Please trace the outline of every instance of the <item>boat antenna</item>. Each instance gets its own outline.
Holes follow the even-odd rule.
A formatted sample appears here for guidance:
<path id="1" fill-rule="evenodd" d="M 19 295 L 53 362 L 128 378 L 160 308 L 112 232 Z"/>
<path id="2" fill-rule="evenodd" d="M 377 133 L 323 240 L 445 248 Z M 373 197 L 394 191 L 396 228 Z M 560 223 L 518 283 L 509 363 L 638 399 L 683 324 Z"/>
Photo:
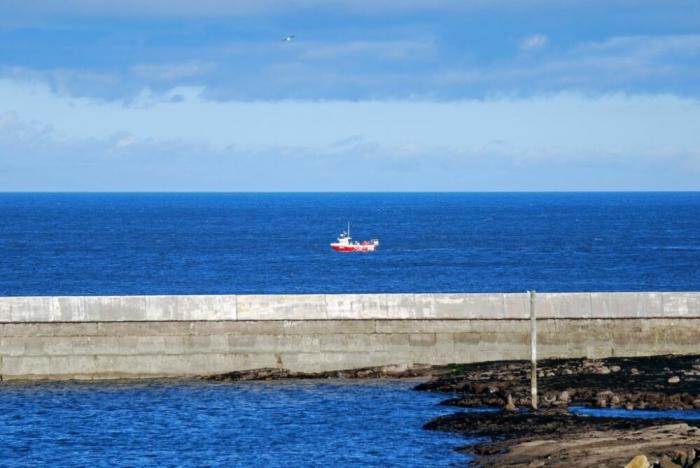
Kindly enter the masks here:
<path id="1" fill-rule="evenodd" d="M 347 234 L 348 232 L 348 238 L 351 238 L 350 231 L 350 223 L 348 220 L 348 229 Z"/>

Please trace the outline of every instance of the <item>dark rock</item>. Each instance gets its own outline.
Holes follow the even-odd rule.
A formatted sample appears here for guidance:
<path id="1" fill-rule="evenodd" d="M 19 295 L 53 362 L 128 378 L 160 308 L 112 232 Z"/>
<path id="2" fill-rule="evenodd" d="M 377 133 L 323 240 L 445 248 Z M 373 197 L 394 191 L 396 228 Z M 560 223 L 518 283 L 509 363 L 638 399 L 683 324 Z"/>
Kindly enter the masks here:
<path id="1" fill-rule="evenodd" d="M 677 450 L 672 458 L 672 461 L 682 467 L 686 467 L 693 463 L 696 457 L 696 454 L 694 449 L 691 448 L 687 450 Z"/>
<path id="2" fill-rule="evenodd" d="M 538 410 L 540 411 L 458 413 L 439 417 L 424 425 L 424 429 L 454 432 L 467 435 L 471 437 L 482 437 L 509 438 L 558 435 L 576 433 L 586 433 L 596 430 L 637 430 L 658 425 L 678 423 L 679 421 L 671 419 L 652 419 L 599 417 L 593 418 L 576 415 L 564 410 L 554 409 Z"/>
<path id="3" fill-rule="evenodd" d="M 568 404 L 579 406 L 597 406 L 600 392 L 610 391 L 619 397 L 621 408 L 629 402 L 639 409 L 691 409 L 700 407 L 694 400 L 700 400 L 700 377 L 686 376 L 678 383 L 669 385 L 668 379 L 698 363 L 697 356 L 661 356 L 626 358 L 612 358 L 601 360 L 565 359 L 540 360 L 540 371 L 552 372 L 556 375 L 541 380 L 538 384 L 541 395 L 553 394 L 557 395 L 566 390 L 570 397 Z M 529 399 L 530 391 L 530 361 L 501 361 L 497 362 L 467 364 L 455 366 L 456 371 L 440 375 L 435 380 L 419 385 L 417 389 L 430 391 L 457 392 L 464 394 L 460 406 L 474 406 L 495 405 L 501 407 L 509 392 L 517 406 Z M 558 396 L 556 400 L 541 398 L 540 406 L 545 408 L 563 406 L 562 401 Z M 622 371 L 605 374 L 597 374 L 594 369 L 604 367 L 611 369 L 618 365 Z M 612 402 L 612 393 L 605 397 L 607 408 Z M 478 380 L 479 376 L 488 375 L 492 377 L 488 380 Z M 667 373 L 664 368 L 671 369 Z"/>
<path id="4" fill-rule="evenodd" d="M 491 441 L 468 449 L 475 453 L 485 450 L 505 456 L 511 441 L 547 440 L 551 444 L 575 434 L 574 438 L 584 438 L 597 431 L 615 430 L 618 437 L 626 441 L 626 432 L 641 430 L 650 435 L 650 440 L 641 442 L 652 444 L 665 439 L 667 445 L 664 451 L 638 451 L 657 458 L 666 452 L 668 459 L 664 462 L 680 466 L 700 468 L 700 459 L 688 452 L 684 459 L 671 454 L 682 444 L 675 445 L 661 432 L 652 427 L 679 421 L 650 420 L 603 418 L 586 418 L 568 414 L 563 406 L 569 404 L 573 406 L 623 407 L 627 409 L 685 409 L 700 408 L 700 378 L 682 373 L 694 365 L 700 365 L 700 356 L 660 356 L 604 359 L 600 360 L 568 359 L 552 359 L 539 361 L 540 372 L 545 375 L 554 374 L 539 381 L 540 410 L 536 412 L 523 411 L 523 406 L 529 406 L 530 390 L 530 361 L 508 361 L 459 365 L 458 370 L 441 376 L 417 388 L 432 391 L 458 392 L 461 396 L 449 401 L 451 405 L 470 407 L 496 406 L 521 407 L 521 411 L 506 411 L 499 413 L 466 413 L 440 418 L 427 424 L 426 428 L 458 432 L 471 437 L 489 437 Z M 539 454 L 550 455 L 562 466 L 590 466 L 572 464 L 550 451 Z M 497 466 L 498 455 L 489 455 L 487 466 Z M 669 426 L 669 437 L 678 437 L 677 430 Z M 518 466 L 526 466 L 529 461 L 546 459 L 546 456 L 537 456 Z M 684 375 L 676 383 L 669 385 L 670 378 Z M 487 372 L 491 372 L 489 380 L 478 379 Z M 609 466 L 622 466 L 630 460 L 626 458 L 622 463 Z M 611 424 L 620 425 L 613 430 Z M 687 435 L 692 439 L 697 435 Z"/>
<path id="5" fill-rule="evenodd" d="M 286 369 L 276 368 L 265 368 L 242 371 L 237 371 L 203 377 L 208 380 L 221 381 L 242 381 L 265 380 L 296 379 L 325 379 L 329 378 L 350 379 L 389 378 L 405 378 L 427 376 L 431 376 L 434 372 L 443 372 L 431 366 L 415 366 L 410 368 L 394 366 L 383 366 L 379 367 L 375 367 L 314 373 L 293 372 Z"/>
<path id="6" fill-rule="evenodd" d="M 659 462 L 659 467 L 662 468 L 683 468 L 683 466 L 673 462 L 669 456 L 665 455 L 663 456 L 662 456 Z"/>

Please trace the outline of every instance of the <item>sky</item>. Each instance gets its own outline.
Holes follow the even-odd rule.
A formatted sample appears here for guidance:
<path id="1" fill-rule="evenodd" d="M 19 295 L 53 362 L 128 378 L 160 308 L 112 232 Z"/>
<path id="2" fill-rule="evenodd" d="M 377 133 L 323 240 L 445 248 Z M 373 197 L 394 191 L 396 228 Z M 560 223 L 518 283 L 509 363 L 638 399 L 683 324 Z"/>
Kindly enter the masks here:
<path id="1" fill-rule="evenodd" d="M 700 190 L 700 5 L 699 1 L 633 0 L 458 0 L 240 0 L 149 0 L 0 0 L 0 191 L 555 191 Z"/>

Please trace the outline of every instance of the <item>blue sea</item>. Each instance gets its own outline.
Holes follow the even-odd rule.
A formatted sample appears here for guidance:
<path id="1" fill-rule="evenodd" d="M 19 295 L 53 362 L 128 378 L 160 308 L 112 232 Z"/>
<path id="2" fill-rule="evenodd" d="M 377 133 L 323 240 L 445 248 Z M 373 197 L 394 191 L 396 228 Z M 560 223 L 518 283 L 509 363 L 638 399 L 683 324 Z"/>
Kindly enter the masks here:
<path id="1" fill-rule="evenodd" d="M 581 291 L 700 290 L 700 193 L 384 193 L 380 194 L 0 194 L 0 295 L 40 295 L 393 292 Z M 447 466 L 469 462 L 452 448 L 474 441 L 420 429 L 426 421 L 457 409 L 436 405 L 447 396 L 411 391 L 412 383 L 391 381 L 354 383 L 330 381 L 223 384 L 194 381 L 51 383 L 0 383 L 0 466 Z M 354 239 L 380 238 L 380 250 L 372 254 L 339 254 L 328 247 L 350 221 Z"/>
<path id="2" fill-rule="evenodd" d="M 688 193 L 455 193 L 161 194 L 0 194 L 0 295 L 165 294 L 393 292 L 583 291 L 700 290 L 700 192 Z M 339 254 L 328 248 L 349 221 L 354 239 L 380 238 L 380 250 L 373 254 Z"/>
<path id="3" fill-rule="evenodd" d="M 453 449 L 474 441 L 446 433 L 422 430 L 422 426 L 432 418 L 453 412 L 454 408 L 437 405 L 444 396 L 410 390 L 415 383 L 395 381 L 303 381 L 227 383 L 165 381 L 161 382 L 36 383 L 0 384 L 0 466 L 130 466 L 188 466 L 313 467 L 382 466 L 387 467 L 462 466 L 470 460 Z"/>

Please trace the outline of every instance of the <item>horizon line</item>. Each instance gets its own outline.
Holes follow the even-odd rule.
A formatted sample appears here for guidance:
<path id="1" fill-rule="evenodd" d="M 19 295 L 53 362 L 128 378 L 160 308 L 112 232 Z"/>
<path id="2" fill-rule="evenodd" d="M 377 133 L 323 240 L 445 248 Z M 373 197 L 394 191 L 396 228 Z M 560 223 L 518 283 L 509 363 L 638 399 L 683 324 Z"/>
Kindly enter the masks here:
<path id="1" fill-rule="evenodd" d="M 162 191 L 146 190 L 82 191 L 66 190 L 46 190 L 0 191 L 0 195 L 21 194 L 544 194 L 548 193 L 557 194 L 569 193 L 573 194 L 592 193 L 671 193 L 700 193 L 700 189 L 694 190 L 661 190 L 655 189 L 653 190 L 485 190 L 466 190 L 462 191 L 448 190 L 443 191 L 437 190 L 419 190 L 401 191 L 393 190 L 359 191 L 348 190 L 334 191 L 286 191 L 282 190 L 276 191 L 249 191 L 169 190 Z"/>

